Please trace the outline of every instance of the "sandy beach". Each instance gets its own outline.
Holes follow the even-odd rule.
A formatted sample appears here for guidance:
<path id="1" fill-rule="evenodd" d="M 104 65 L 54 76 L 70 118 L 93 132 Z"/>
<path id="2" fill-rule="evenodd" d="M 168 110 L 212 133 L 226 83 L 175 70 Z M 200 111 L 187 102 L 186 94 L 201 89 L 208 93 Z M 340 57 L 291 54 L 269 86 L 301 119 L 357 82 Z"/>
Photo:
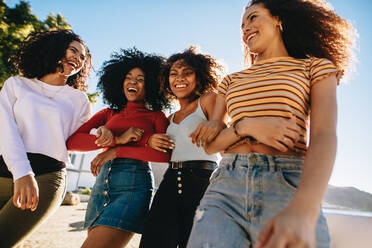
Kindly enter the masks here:
<path id="1" fill-rule="evenodd" d="M 64 205 L 59 208 L 54 215 L 53 215 L 40 227 L 24 241 L 22 248 L 77 248 L 81 246 L 86 237 L 86 230 L 82 230 L 87 203 L 82 202 L 75 206 L 68 206 Z M 137 248 L 139 245 L 140 235 L 135 235 L 131 242 L 127 247 L 130 248 Z"/>

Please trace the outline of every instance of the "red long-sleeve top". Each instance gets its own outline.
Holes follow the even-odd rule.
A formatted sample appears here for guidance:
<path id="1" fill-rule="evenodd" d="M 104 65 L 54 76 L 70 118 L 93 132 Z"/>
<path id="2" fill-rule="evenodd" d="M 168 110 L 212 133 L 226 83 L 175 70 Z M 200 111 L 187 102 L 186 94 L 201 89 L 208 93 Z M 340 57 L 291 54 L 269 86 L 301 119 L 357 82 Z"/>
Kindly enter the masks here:
<path id="1" fill-rule="evenodd" d="M 99 127 L 103 125 L 110 129 L 115 136 L 121 134 L 131 127 L 142 128 L 144 131 L 142 138 L 137 142 L 132 142 L 122 145 L 115 145 L 117 157 L 135 159 L 144 161 L 159 162 L 168 162 L 170 158 L 170 154 L 157 151 L 146 145 L 147 140 L 153 133 L 165 133 L 169 122 L 162 111 L 152 111 L 146 108 L 143 104 L 128 102 L 125 108 L 119 112 L 115 112 L 111 109 L 107 108 L 102 110 L 97 113 L 88 121 L 79 128 L 75 133 L 71 135 L 67 141 L 67 146 L 68 150 L 79 151 L 90 151 L 98 149 L 103 149 L 95 144 L 96 136 L 90 134 L 91 129 Z"/>

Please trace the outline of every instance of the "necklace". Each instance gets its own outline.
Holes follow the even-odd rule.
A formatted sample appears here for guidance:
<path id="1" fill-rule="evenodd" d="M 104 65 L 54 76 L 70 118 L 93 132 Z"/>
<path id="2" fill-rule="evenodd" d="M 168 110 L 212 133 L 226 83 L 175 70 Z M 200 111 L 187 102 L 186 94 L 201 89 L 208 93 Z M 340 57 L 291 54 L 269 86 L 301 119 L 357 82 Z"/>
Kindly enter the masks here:
<path id="1" fill-rule="evenodd" d="M 56 91 L 55 91 L 53 95 L 49 95 L 45 93 L 45 90 L 42 82 L 39 82 L 40 88 L 41 86 L 41 91 L 42 95 L 43 95 L 52 100 L 53 99 L 55 98 L 57 94 L 61 92 L 64 88 L 63 86 L 59 87 L 61 88 L 59 89 Z"/>

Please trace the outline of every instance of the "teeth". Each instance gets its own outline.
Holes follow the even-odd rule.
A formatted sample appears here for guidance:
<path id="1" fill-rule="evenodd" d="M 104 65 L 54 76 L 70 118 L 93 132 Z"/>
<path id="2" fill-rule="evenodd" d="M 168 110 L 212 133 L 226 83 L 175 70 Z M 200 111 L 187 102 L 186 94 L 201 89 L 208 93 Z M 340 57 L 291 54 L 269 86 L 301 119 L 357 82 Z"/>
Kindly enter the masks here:
<path id="1" fill-rule="evenodd" d="M 126 90 L 131 91 L 137 92 L 137 89 L 135 88 L 131 88 L 131 87 Z"/>
<path id="2" fill-rule="evenodd" d="M 248 41 L 255 36 L 256 36 L 257 33 L 252 33 L 254 34 L 249 35 L 247 39 Z"/>
<path id="3" fill-rule="evenodd" d="M 185 84 L 179 84 L 175 85 L 175 88 L 185 88 L 188 86 Z"/>

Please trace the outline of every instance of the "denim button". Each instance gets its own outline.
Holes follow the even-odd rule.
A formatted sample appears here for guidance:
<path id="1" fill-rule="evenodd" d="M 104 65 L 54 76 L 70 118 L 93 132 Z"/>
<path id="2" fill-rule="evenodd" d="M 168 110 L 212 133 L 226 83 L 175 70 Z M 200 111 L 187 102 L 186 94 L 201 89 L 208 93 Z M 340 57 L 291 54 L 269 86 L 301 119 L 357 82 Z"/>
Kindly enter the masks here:
<path id="1" fill-rule="evenodd" d="M 110 166 L 107 170 L 110 172 L 111 171 L 111 167 Z"/>
<path id="2" fill-rule="evenodd" d="M 178 190 L 178 194 L 182 194 L 182 190 Z"/>
<path id="3" fill-rule="evenodd" d="M 180 184 L 179 182 L 178 187 L 181 188 L 182 186 L 181 182 Z"/>
<path id="4" fill-rule="evenodd" d="M 250 162 L 253 163 L 257 162 L 257 161 L 256 157 L 250 157 Z"/>
<path id="5" fill-rule="evenodd" d="M 108 179 L 107 180 L 106 178 L 105 183 L 108 183 Z"/>
<path id="6" fill-rule="evenodd" d="M 181 177 L 177 177 L 177 180 L 180 181 L 181 181 Z"/>
<path id="7" fill-rule="evenodd" d="M 105 207 L 109 204 L 106 203 L 104 203 L 103 206 Z"/>
<path id="8" fill-rule="evenodd" d="M 181 171 L 178 171 L 177 174 L 180 175 L 181 175 Z"/>
<path id="9" fill-rule="evenodd" d="M 104 191 L 103 194 L 106 195 L 109 193 L 106 191 Z"/>

